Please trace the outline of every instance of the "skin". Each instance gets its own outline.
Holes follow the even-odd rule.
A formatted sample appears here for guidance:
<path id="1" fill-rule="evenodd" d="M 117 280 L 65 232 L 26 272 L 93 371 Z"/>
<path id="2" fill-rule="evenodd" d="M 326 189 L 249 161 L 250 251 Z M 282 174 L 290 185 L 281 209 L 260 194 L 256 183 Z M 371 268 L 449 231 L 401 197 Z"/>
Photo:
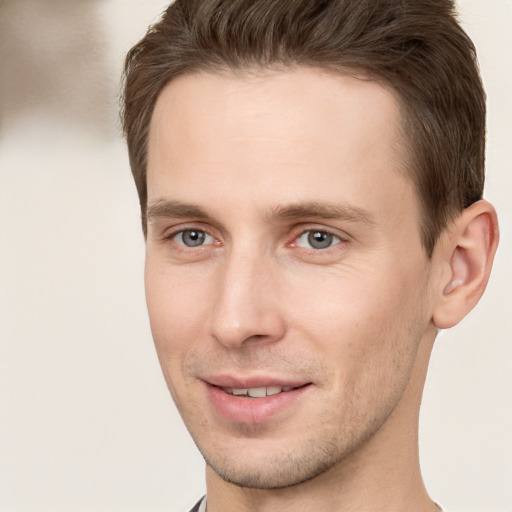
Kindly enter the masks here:
<path id="1" fill-rule="evenodd" d="M 343 511 L 437 511 L 423 487 L 417 455 L 418 412 L 430 353 L 438 328 L 458 321 L 447 305 L 463 317 L 470 302 L 457 308 L 445 298 L 464 286 L 465 280 L 477 273 L 456 241 L 467 231 L 457 224 L 444 236 L 430 261 L 421 245 L 419 204 L 401 146 L 399 105 L 393 93 L 374 82 L 312 69 L 234 74 L 199 73 L 174 79 L 160 94 L 151 123 L 148 156 L 148 226 L 145 281 L 152 332 L 165 380 L 187 427 L 207 462 L 208 512 L 246 510 Z M 208 396 L 209 382 L 219 374 L 241 379 L 308 383 L 304 392 L 283 410 L 261 421 L 232 421 L 219 414 Z M 484 205 L 465 220 L 477 218 L 491 232 L 489 209 Z M 311 232 L 322 233 L 329 247 L 311 246 Z M 202 244 L 187 247 L 191 230 L 205 237 Z M 454 253 L 461 263 L 453 270 Z"/>

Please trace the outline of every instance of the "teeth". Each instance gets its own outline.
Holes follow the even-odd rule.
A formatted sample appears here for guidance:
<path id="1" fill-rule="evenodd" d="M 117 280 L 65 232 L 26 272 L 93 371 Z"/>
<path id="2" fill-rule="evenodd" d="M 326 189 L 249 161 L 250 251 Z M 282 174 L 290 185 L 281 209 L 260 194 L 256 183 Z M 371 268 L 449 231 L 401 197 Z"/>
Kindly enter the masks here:
<path id="1" fill-rule="evenodd" d="M 246 389 L 230 388 L 226 387 L 222 388 L 226 393 L 231 394 L 237 396 L 248 396 L 254 398 L 261 398 L 267 396 L 275 395 L 279 393 L 289 391 L 295 388 L 291 386 L 287 386 L 283 387 L 277 386 L 269 386 L 267 387 L 262 387 Z"/>
<path id="2" fill-rule="evenodd" d="M 265 387 L 261 387 L 259 388 L 253 388 L 248 390 L 248 393 L 250 397 L 257 398 L 265 397 L 267 395 Z"/>
<path id="3" fill-rule="evenodd" d="M 285 389 L 278 386 L 271 386 L 266 388 L 266 395 L 268 396 L 277 394 L 284 390 Z"/>

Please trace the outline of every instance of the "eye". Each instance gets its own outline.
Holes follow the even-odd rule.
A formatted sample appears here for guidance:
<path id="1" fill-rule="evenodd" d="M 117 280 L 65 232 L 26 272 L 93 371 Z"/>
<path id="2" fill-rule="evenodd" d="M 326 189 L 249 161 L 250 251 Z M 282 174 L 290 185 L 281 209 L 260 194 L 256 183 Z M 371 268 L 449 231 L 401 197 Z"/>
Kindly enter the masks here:
<path id="1" fill-rule="evenodd" d="M 326 249 L 341 242 L 340 238 L 326 231 L 316 230 L 310 230 L 303 233 L 297 240 L 297 246 L 306 248 L 310 248 L 318 250 Z"/>
<path id="2" fill-rule="evenodd" d="M 196 247 L 201 246 L 206 244 L 210 244 L 214 242 L 214 238 L 212 236 L 201 230 L 190 229 L 181 231 L 173 236 L 173 239 L 179 244 L 188 247 Z"/>

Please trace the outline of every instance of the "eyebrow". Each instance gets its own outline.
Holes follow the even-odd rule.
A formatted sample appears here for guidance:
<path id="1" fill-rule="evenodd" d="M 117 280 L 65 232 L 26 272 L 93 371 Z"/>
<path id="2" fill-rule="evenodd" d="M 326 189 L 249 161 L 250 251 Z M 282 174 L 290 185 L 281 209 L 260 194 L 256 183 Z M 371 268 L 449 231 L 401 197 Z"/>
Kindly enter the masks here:
<path id="1" fill-rule="evenodd" d="M 362 223 L 372 225 L 376 224 L 374 216 L 366 209 L 349 205 L 320 201 L 314 201 L 310 202 L 302 202 L 279 206 L 271 209 L 266 212 L 266 217 L 272 220 L 298 220 L 310 218 L 311 219 L 331 219 Z M 175 200 L 168 200 L 160 199 L 148 205 L 146 217 L 149 222 L 164 218 L 173 218 L 178 219 L 182 218 L 207 219 L 211 219 L 212 215 L 198 206 L 193 204 L 185 203 Z"/>
<path id="2" fill-rule="evenodd" d="M 366 209 L 350 205 L 318 201 L 306 202 L 280 206 L 268 212 L 268 217 L 280 220 L 296 220 L 308 218 L 314 218 L 343 220 L 351 222 L 355 222 L 364 223 L 372 225 L 376 224 L 374 216 Z"/>
<path id="3" fill-rule="evenodd" d="M 146 217 L 149 222 L 164 218 L 186 218 L 209 219 L 211 216 L 206 211 L 195 205 L 172 200 L 164 200 L 162 199 L 148 205 L 146 215 Z"/>

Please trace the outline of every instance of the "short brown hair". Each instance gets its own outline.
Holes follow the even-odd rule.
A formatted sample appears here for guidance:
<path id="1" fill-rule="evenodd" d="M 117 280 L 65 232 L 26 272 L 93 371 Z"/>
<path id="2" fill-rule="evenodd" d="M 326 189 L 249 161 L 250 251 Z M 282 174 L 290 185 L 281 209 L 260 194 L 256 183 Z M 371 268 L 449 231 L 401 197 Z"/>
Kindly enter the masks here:
<path id="1" fill-rule="evenodd" d="M 149 28 L 145 37 L 130 50 L 125 61 L 124 88 L 122 117 L 132 170 L 140 200 L 144 230 L 147 201 L 146 171 L 148 135 L 151 118 L 157 98 L 166 84 L 177 76 L 202 70 L 214 71 L 255 67 L 305 66 L 362 73 L 391 87 L 400 99 L 404 121 L 405 145 L 410 155 L 410 173 L 422 206 L 422 239 L 426 252 L 430 257 L 440 233 L 457 214 L 482 197 L 484 181 L 485 135 L 485 95 L 479 74 L 474 45 L 457 22 L 453 0 L 177 0 L 167 8 L 160 21 Z"/>

